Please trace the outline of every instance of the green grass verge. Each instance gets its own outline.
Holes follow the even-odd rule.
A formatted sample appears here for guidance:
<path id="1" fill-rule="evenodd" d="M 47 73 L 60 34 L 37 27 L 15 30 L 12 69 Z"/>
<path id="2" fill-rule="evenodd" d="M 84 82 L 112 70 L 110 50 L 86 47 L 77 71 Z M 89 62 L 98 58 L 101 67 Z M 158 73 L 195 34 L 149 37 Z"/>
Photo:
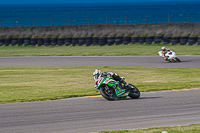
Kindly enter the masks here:
<path id="1" fill-rule="evenodd" d="M 200 69 L 198 68 L 180 68 L 148 67 L 113 67 L 105 66 L 97 67 L 91 66 L 89 67 L 0 67 L 0 103 L 21 102 L 48 100 L 60 99 L 72 97 L 86 96 L 91 95 L 95 95 L 100 94 L 94 88 L 94 81 L 92 73 L 95 68 L 99 68 L 103 71 L 108 71 L 117 72 L 121 76 L 125 76 L 128 83 L 132 83 L 138 87 L 140 91 L 151 91 L 166 90 L 186 88 L 196 87 L 200 87 L 200 75 L 199 77 Z"/>
<path id="2" fill-rule="evenodd" d="M 126 45 L 100 46 L 74 46 L 76 47 L 70 46 L 62 46 L 56 47 L 58 46 L 47 46 L 49 47 L 41 46 L 37 47 L 27 46 L 28 47 L 22 46 L 1 46 L 0 49 L 0 57 L 7 56 L 114 56 L 135 55 L 158 55 L 158 52 L 163 45 L 161 44 L 158 45 L 154 44 L 150 45 L 128 44 L 130 45 Z M 171 49 L 175 51 L 178 55 L 200 55 L 200 45 L 189 46 L 187 45 L 165 45 L 166 47 Z"/>
<path id="3" fill-rule="evenodd" d="M 192 124 L 190 125 L 179 126 L 167 127 L 156 127 L 144 129 L 127 130 L 119 130 L 107 131 L 103 131 L 97 133 L 162 133 L 164 131 L 168 131 L 164 133 L 199 133 L 200 131 L 200 124 Z"/>

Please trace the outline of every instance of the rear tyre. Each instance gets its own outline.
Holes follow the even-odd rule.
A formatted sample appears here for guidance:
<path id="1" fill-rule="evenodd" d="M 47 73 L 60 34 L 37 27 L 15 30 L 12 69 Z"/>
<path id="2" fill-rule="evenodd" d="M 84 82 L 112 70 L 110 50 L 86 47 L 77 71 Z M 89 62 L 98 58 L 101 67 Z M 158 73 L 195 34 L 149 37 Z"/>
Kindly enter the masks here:
<path id="1" fill-rule="evenodd" d="M 116 98 L 115 90 L 111 88 L 110 88 L 106 85 L 107 86 L 103 86 L 100 88 L 100 92 L 102 96 L 106 99 L 110 101 L 114 101 Z"/>
<path id="2" fill-rule="evenodd" d="M 129 96 L 130 97 L 133 99 L 138 99 L 140 96 L 140 92 L 137 87 L 131 84 L 129 84 L 131 87 L 130 91 Z"/>

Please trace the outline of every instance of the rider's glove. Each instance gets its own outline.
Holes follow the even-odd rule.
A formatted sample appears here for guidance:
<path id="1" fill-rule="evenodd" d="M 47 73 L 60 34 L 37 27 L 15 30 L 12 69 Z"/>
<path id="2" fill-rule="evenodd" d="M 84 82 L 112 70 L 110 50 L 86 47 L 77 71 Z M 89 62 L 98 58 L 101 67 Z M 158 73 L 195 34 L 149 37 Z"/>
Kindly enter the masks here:
<path id="1" fill-rule="evenodd" d="M 94 88 L 97 89 L 98 87 L 98 85 L 95 85 Z"/>
<path id="2" fill-rule="evenodd" d="M 111 72 L 107 72 L 112 76 L 113 76 L 113 73 Z"/>

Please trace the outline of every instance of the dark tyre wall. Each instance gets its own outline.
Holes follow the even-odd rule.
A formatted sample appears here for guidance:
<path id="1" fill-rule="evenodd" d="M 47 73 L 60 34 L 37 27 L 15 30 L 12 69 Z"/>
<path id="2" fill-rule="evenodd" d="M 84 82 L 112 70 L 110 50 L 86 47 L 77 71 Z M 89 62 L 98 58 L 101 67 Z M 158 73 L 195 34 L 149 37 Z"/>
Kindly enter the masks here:
<path id="1" fill-rule="evenodd" d="M 155 36 L 154 39 L 155 44 L 158 44 L 162 42 L 163 38 L 163 36 Z"/>
<path id="2" fill-rule="evenodd" d="M 124 36 L 123 39 L 123 44 L 126 44 L 124 45 L 131 43 L 131 37 Z"/>
<path id="3" fill-rule="evenodd" d="M 52 38 L 50 39 L 51 45 L 52 46 L 56 46 L 57 44 L 57 38 Z"/>
<path id="4" fill-rule="evenodd" d="M 31 38 L 24 38 L 24 46 L 28 46 L 31 45 Z"/>
<path id="5" fill-rule="evenodd" d="M 7 46 L 11 44 L 11 39 L 13 38 L 5 38 L 5 46 Z"/>
<path id="6" fill-rule="evenodd" d="M 109 46 L 113 45 L 115 42 L 115 37 L 107 37 L 107 42 Z"/>
<path id="7" fill-rule="evenodd" d="M 107 37 L 99 37 L 99 40 L 98 41 L 100 46 L 103 46 L 107 44 Z"/>
<path id="8" fill-rule="evenodd" d="M 99 38 L 97 37 L 93 37 L 93 45 L 99 45 Z"/>
<path id="9" fill-rule="evenodd" d="M 78 42 L 79 46 L 83 46 L 81 45 L 86 44 L 86 38 L 84 37 L 82 37 L 78 39 Z"/>
<path id="10" fill-rule="evenodd" d="M 197 44 L 200 45 L 200 37 L 197 37 Z"/>
<path id="11" fill-rule="evenodd" d="M 148 36 L 150 37 L 146 37 L 146 44 L 152 44 L 154 40 L 154 37 L 152 36 Z"/>
<path id="12" fill-rule="evenodd" d="M 164 37 L 160 36 L 138 37 L 129 37 L 125 36 L 127 37 L 91 37 L 71 38 L 27 38 L 1 38 L 0 41 L 0 46 L 4 45 L 7 46 L 11 45 L 14 46 L 17 44 L 20 46 L 24 44 L 24 46 L 30 46 L 28 45 L 35 46 L 38 44 L 38 46 L 44 45 L 47 46 L 57 46 L 55 45 L 61 46 L 65 44 L 67 46 L 72 44 L 74 46 L 78 44 L 79 46 L 83 46 L 81 45 L 86 44 L 86 46 L 97 45 L 103 46 L 107 44 L 110 46 L 111 46 L 114 44 L 118 45 L 122 44 L 126 44 L 125 45 L 130 43 L 134 44 L 139 42 L 139 44 L 144 44 L 144 43 L 148 44 L 152 44 L 153 42 L 156 44 L 158 44 L 162 42 L 163 40 L 163 44 L 169 44 L 171 43 L 172 45 L 179 44 L 184 45 L 188 43 L 190 45 L 192 45 L 196 43 L 199 45 L 200 45 L 200 37 Z"/>
<path id="13" fill-rule="evenodd" d="M 139 37 L 139 44 L 144 44 L 146 41 L 146 37 Z"/>
<path id="14" fill-rule="evenodd" d="M 36 46 L 37 42 L 37 38 L 31 38 L 31 46 Z"/>
<path id="15" fill-rule="evenodd" d="M 171 37 L 171 41 L 172 45 L 174 45 L 180 43 L 180 37 Z"/>
<path id="16" fill-rule="evenodd" d="M 38 46 L 40 46 L 44 45 L 44 39 L 42 38 L 37 38 L 37 42 Z"/>
<path id="17" fill-rule="evenodd" d="M 1 46 L 5 44 L 5 39 L 0 39 L 0 46 Z"/>
<path id="18" fill-rule="evenodd" d="M 163 43 L 166 44 L 170 44 L 171 42 L 171 37 L 163 37 Z"/>
<path id="19" fill-rule="evenodd" d="M 24 44 L 24 38 L 18 38 L 18 46 L 20 46 Z"/>
<path id="20" fill-rule="evenodd" d="M 139 42 L 139 37 L 131 37 L 131 43 L 134 44 Z"/>
<path id="21" fill-rule="evenodd" d="M 58 41 L 58 46 L 60 46 L 64 45 L 64 38 L 58 38 L 57 43 Z"/>
<path id="22" fill-rule="evenodd" d="M 11 41 L 12 46 L 18 45 L 16 44 L 18 43 L 17 38 L 12 38 Z"/>
<path id="23" fill-rule="evenodd" d="M 50 38 L 44 38 L 44 44 L 45 46 L 49 46 L 51 43 Z"/>
<path id="24" fill-rule="evenodd" d="M 180 37 L 180 45 L 185 45 L 188 41 L 188 37 Z"/>
<path id="25" fill-rule="evenodd" d="M 118 45 L 122 44 L 123 42 L 123 37 L 115 37 L 115 44 Z"/>
<path id="26" fill-rule="evenodd" d="M 88 46 L 92 45 L 93 41 L 93 37 L 86 37 L 86 46 Z"/>
<path id="27" fill-rule="evenodd" d="M 65 38 L 64 41 L 65 45 L 68 46 L 72 44 L 72 38 Z"/>
<path id="28" fill-rule="evenodd" d="M 78 45 L 79 39 L 79 38 L 72 38 L 72 44 L 74 47 L 77 43 Z"/>
<path id="29" fill-rule="evenodd" d="M 196 43 L 197 41 L 197 37 L 189 37 L 188 40 L 189 45 L 192 45 Z"/>

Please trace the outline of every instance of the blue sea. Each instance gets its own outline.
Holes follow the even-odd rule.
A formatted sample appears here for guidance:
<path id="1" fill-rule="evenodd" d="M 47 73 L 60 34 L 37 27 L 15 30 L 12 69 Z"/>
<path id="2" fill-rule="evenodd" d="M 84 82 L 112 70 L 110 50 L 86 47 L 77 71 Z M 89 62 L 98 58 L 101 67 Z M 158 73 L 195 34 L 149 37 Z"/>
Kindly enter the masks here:
<path id="1" fill-rule="evenodd" d="M 44 26 L 51 25 L 51 19 L 54 25 L 70 25 L 68 24 L 77 25 L 84 25 L 88 24 L 88 19 L 90 24 L 107 24 L 105 23 L 112 24 L 133 24 L 154 23 L 167 23 L 170 19 L 170 22 L 188 22 L 188 17 L 190 22 L 200 22 L 200 1 L 193 1 L 185 1 L 179 2 L 181 1 L 161 2 L 144 2 L 122 3 L 97 3 L 67 4 L 42 4 L 22 5 L 18 4 L 12 5 L 0 5 L 0 23 L 2 27 L 9 26 L 32 26 L 33 24 L 36 26 Z"/>

